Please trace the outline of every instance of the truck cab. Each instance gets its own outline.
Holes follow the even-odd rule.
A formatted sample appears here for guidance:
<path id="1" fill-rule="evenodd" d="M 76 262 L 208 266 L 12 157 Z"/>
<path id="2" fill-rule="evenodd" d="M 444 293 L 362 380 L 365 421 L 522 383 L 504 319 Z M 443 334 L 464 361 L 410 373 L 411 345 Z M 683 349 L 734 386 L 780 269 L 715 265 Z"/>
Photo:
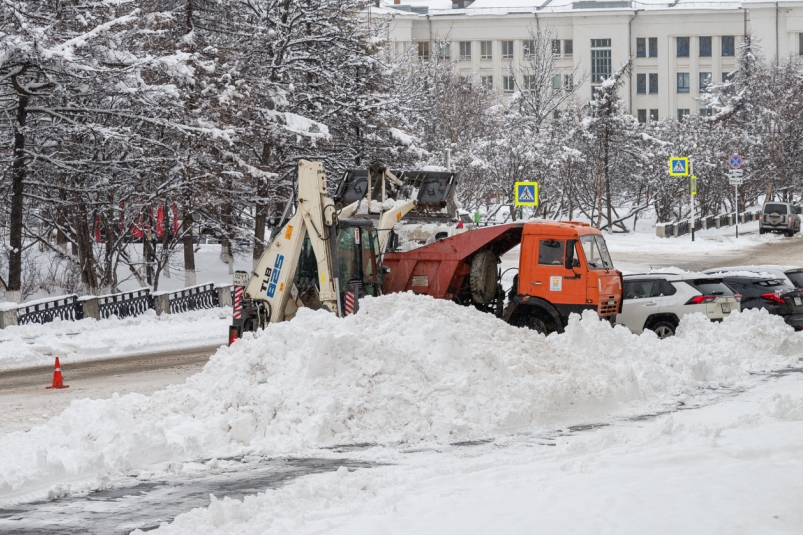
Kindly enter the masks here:
<path id="1" fill-rule="evenodd" d="M 581 314 L 586 310 L 594 310 L 602 318 L 612 322 L 620 308 L 622 292 L 622 277 L 620 272 L 614 269 L 605 241 L 600 231 L 585 223 L 537 220 L 526 223 L 522 231 L 519 272 L 510 291 L 503 317 L 511 324 L 528 327 L 543 332 L 562 332 L 571 313 Z"/>

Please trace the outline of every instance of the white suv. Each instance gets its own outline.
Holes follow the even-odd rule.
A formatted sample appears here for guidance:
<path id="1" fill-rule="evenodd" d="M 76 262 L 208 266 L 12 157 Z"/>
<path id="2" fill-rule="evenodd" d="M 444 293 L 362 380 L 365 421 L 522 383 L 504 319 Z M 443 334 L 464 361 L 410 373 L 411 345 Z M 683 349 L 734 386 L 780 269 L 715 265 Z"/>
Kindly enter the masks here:
<path id="1" fill-rule="evenodd" d="M 638 334 L 646 330 L 652 330 L 661 338 L 673 336 L 682 317 L 695 312 L 704 314 L 711 320 L 720 321 L 732 311 L 739 309 L 739 303 L 729 288 L 723 282 L 721 277 L 694 273 L 675 274 L 669 273 L 651 273 L 636 275 L 625 275 L 622 312 L 616 316 L 615 322 L 626 326 L 633 332 Z"/>

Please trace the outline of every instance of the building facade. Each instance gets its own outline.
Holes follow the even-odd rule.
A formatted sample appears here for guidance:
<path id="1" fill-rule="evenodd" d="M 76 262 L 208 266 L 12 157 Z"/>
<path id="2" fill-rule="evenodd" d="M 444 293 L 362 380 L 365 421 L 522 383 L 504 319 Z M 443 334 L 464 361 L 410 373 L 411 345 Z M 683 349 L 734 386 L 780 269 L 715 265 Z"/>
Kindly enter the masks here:
<path id="1" fill-rule="evenodd" d="M 412 48 L 423 60 L 438 51 L 456 61 L 460 72 L 474 74 L 478 83 L 492 85 L 503 95 L 512 94 L 516 86 L 526 89 L 528 79 L 514 80 L 510 76 L 522 77 L 534 30 L 549 28 L 553 36 L 552 46 L 556 69 L 552 80 L 555 91 L 573 82 L 568 75 L 574 70 L 584 73 L 585 82 L 577 88 L 580 98 L 591 98 L 593 86 L 599 84 L 629 58 L 633 59 L 632 71 L 620 94 L 639 121 L 708 113 L 697 99 L 707 83 L 724 81 L 736 67 L 739 47 L 750 33 L 768 61 L 803 56 L 803 2 L 681 2 L 651 4 L 626 1 L 510 0 L 451 1 L 447 0 L 390 0 L 382 2 L 380 11 L 391 18 L 391 37 L 399 53 Z M 451 43 L 446 50 L 437 44 L 444 41 Z M 518 4 L 508 8 L 497 6 L 504 3 Z"/>

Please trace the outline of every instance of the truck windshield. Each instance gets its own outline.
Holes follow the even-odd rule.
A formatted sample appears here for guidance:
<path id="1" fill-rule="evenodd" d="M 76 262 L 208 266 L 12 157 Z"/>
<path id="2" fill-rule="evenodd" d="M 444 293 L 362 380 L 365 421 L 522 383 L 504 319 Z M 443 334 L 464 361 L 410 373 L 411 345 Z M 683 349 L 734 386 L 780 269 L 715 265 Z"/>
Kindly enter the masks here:
<path id="1" fill-rule="evenodd" d="M 613 265 L 605 241 L 601 236 L 593 235 L 582 235 L 580 239 L 589 268 L 593 270 L 609 269 L 613 269 Z"/>

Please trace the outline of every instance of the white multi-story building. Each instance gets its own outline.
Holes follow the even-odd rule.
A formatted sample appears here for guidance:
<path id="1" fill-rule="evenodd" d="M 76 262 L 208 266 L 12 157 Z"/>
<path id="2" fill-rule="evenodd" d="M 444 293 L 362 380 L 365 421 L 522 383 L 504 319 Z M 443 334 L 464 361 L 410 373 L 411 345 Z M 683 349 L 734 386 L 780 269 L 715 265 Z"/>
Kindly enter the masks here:
<path id="1" fill-rule="evenodd" d="M 708 113 L 696 99 L 708 81 L 722 81 L 735 69 L 738 49 L 747 34 L 752 34 L 769 62 L 803 54 L 803 1 L 755 2 L 698 2 L 679 0 L 668 3 L 609 0 L 382 0 L 382 13 L 392 15 L 391 36 L 399 53 L 412 46 L 422 58 L 428 57 L 438 41 L 449 40 L 448 52 L 462 73 L 475 73 L 478 83 L 493 85 L 503 94 L 514 92 L 511 71 L 516 77 L 527 64 L 526 56 L 533 30 L 549 28 L 554 33 L 553 50 L 557 62 L 552 84 L 558 89 L 566 81 L 566 75 L 576 68 L 586 74 L 586 81 L 578 90 L 581 97 L 591 97 L 592 89 L 632 56 L 632 72 L 620 95 L 627 103 L 632 114 L 642 121 L 692 113 Z M 525 88 L 528 80 L 517 80 Z"/>

